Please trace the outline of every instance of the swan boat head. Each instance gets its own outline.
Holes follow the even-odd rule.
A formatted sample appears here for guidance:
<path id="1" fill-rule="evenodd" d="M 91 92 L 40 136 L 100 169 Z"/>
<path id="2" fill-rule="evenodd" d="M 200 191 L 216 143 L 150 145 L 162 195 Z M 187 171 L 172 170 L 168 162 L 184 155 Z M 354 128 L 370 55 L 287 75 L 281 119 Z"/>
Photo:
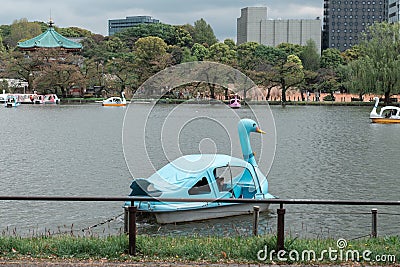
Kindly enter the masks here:
<path id="1" fill-rule="evenodd" d="M 238 128 L 239 137 L 242 151 L 244 160 L 248 162 L 253 166 L 257 166 L 257 164 L 254 157 L 254 152 L 253 152 L 250 144 L 250 140 L 249 136 L 251 132 L 260 133 L 265 134 L 265 132 L 260 129 L 258 125 L 254 120 L 248 119 L 243 119 L 239 121 Z"/>
<path id="2" fill-rule="evenodd" d="M 370 114 L 370 118 L 372 119 L 373 118 L 381 118 L 381 115 L 377 113 L 377 109 L 379 104 L 379 99 L 378 97 L 374 97 L 374 102 L 375 100 L 374 106 Z"/>

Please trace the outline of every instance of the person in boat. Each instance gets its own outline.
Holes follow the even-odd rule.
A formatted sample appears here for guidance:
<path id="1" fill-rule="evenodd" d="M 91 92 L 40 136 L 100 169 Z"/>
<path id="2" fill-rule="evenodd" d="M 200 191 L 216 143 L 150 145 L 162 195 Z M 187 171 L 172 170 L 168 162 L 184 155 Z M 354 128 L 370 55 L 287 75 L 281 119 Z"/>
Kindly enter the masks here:
<path id="1" fill-rule="evenodd" d="M 220 192 L 224 191 L 224 177 L 217 177 L 216 180 L 218 188 Z"/>

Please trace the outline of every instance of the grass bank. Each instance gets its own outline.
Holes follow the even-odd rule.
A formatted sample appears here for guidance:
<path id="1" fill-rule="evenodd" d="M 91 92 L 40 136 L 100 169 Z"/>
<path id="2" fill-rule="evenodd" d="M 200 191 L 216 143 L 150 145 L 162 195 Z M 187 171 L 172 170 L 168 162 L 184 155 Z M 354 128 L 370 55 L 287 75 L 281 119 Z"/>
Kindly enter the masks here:
<path id="1" fill-rule="evenodd" d="M 275 252 L 270 259 L 271 252 L 276 246 L 276 236 L 248 237 L 160 237 L 137 236 L 137 257 L 127 255 L 128 241 L 127 235 L 103 237 L 46 236 L 29 238 L 0 236 L 0 259 L 24 259 L 29 258 L 62 260 L 66 259 L 85 260 L 134 261 L 166 261 L 201 262 L 270 263 L 344 263 L 347 259 L 359 261 L 366 264 L 393 264 L 398 258 L 400 261 L 400 238 L 397 236 L 355 240 L 347 242 L 347 246 L 342 248 L 338 246 L 337 240 L 331 239 L 306 239 L 286 238 L 285 243 L 286 253 L 280 255 L 280 260 Z"/>

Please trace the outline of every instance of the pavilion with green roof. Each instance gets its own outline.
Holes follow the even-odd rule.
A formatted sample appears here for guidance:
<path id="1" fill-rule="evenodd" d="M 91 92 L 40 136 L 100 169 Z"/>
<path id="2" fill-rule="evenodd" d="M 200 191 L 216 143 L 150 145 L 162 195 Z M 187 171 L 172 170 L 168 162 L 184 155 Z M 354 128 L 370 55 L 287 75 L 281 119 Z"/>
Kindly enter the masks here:
<path id="1" fill-rule="evenodd" d="M 21 50 L 26 51 L 32 51 L 40 49 L 49 49 L 56 48 L 70 52 L 79 52 L 82 48 L 82 44 L 72 41 L 67 38 L 56 32 L 53 26 L 53 22 L 50 21 L 49 27 L 46 31 L 39 35 L 31 39 L 18 43 L 17 47 Z"/>

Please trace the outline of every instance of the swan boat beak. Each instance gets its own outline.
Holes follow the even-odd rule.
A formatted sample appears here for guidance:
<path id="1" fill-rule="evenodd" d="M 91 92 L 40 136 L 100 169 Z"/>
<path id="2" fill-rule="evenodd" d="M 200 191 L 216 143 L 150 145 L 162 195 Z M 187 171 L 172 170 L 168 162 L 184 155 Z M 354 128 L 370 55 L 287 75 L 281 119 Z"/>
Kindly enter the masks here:
<path id="1" fill-rule="evenodd" d="M 258 133 L 264 134 L 267 132 L 265 132 L 258 127 L 256 129 L 257 134 Z"/>

